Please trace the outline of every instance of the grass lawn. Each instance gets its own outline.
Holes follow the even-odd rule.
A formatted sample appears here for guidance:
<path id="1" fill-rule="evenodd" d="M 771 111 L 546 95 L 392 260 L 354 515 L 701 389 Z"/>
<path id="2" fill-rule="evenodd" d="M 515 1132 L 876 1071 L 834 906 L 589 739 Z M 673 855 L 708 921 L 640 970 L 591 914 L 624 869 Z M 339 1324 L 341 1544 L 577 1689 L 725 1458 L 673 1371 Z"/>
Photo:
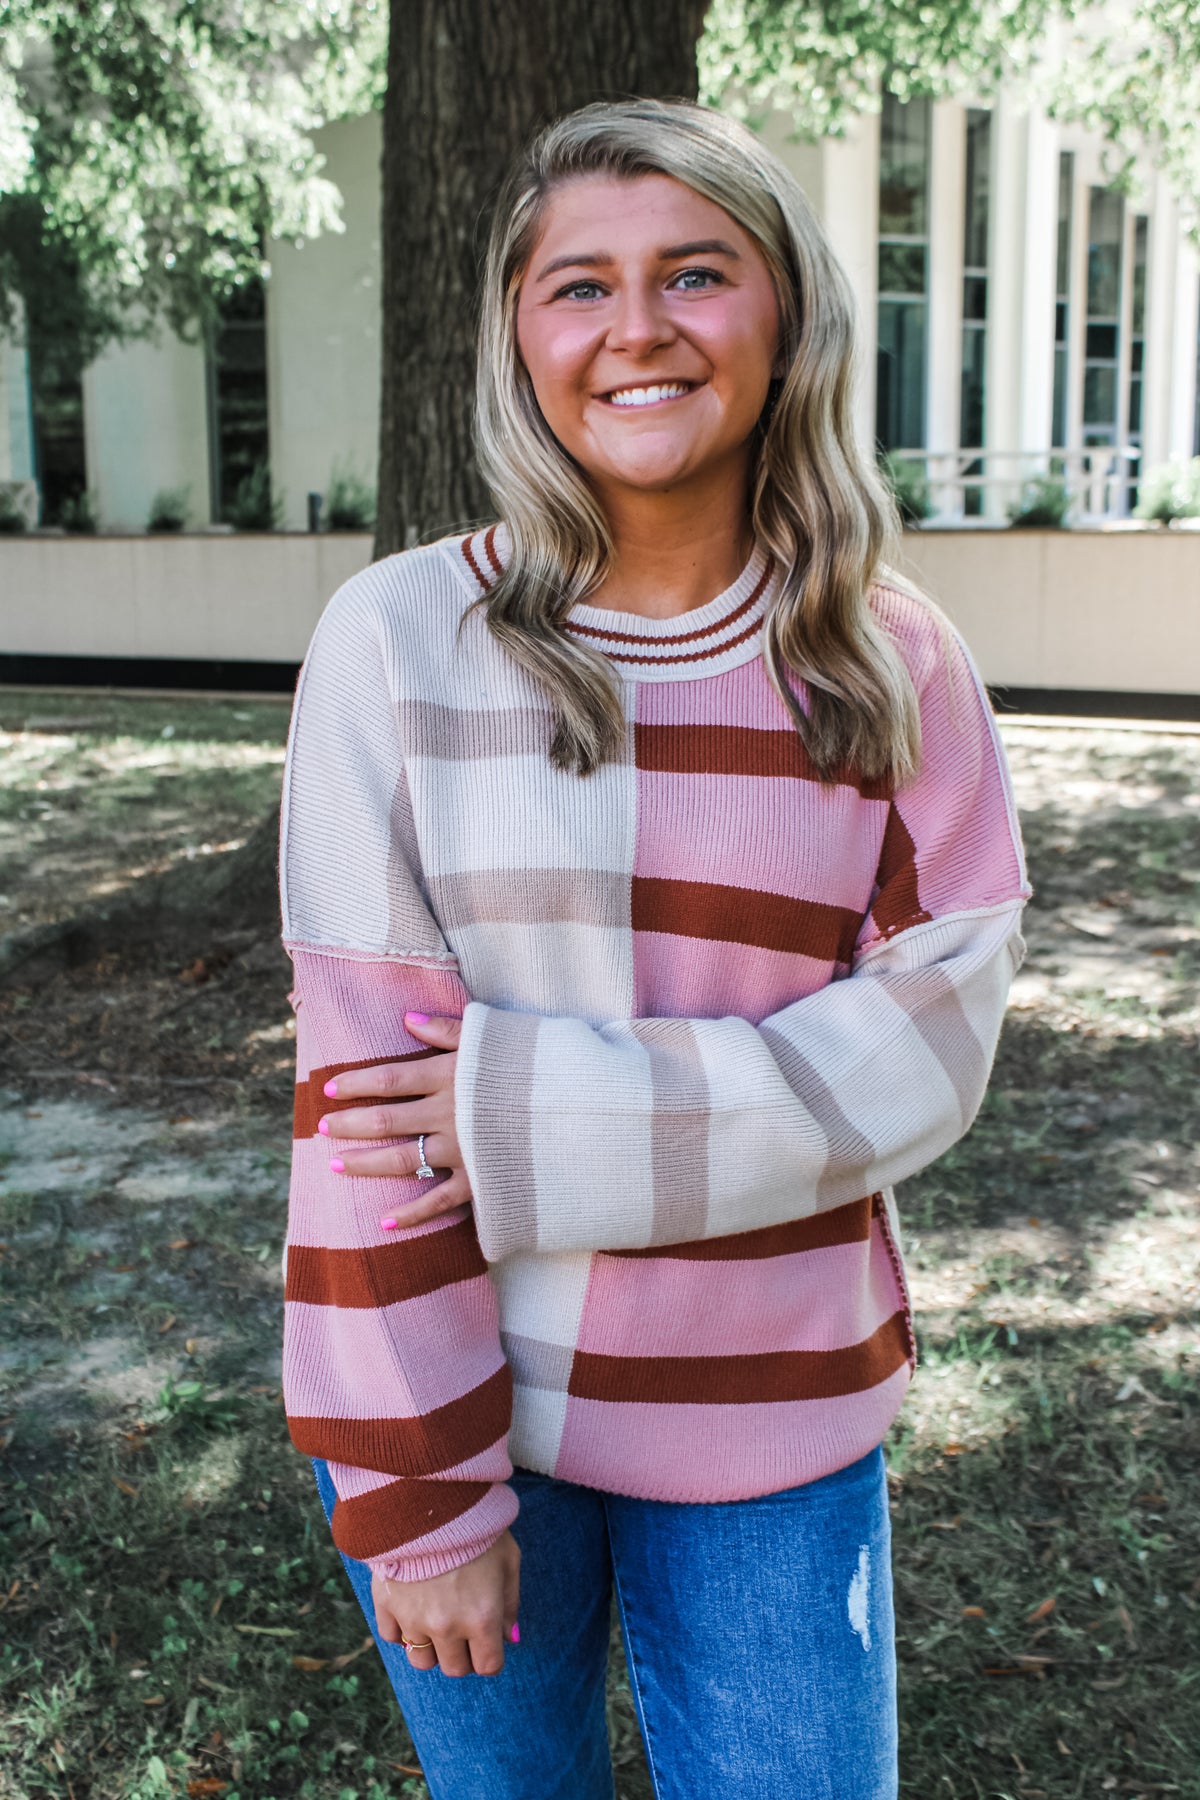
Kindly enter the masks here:
<path id="1" fill-rule="evenodd" d="M 987 1102 L 971 1136 L 900 1194 L 923 1365 L 890 1443 L 900 1665 L 905 1800 L 1099 1800 L 1103 1795 L 1200 1797 L 1199 1214 L 1200 734 L 1006 724 L 1037 894 L 1028 914 L 1028 944 Z M 0 1795 L 5 1800 L 291 1800 L 389 1800 L 428 1793 L 321 1519 L 307 1467 L 287 1443 L 278 1389 L 279 1269 L 290 1133 L 291 1048 L 285 963 L 269 932 L 204 942 L 151 943 L 0 989 L 0 1449 Z M 0 691 L 0 932 L 62 916 L 180 858 L 212 855 L 243 837 L 277 792 L 287 709 L 268 703 L 118 698 Z M 613 1655 L 611 1723 L 620 1800 L 650 1795 L 620 1654 Z"/>

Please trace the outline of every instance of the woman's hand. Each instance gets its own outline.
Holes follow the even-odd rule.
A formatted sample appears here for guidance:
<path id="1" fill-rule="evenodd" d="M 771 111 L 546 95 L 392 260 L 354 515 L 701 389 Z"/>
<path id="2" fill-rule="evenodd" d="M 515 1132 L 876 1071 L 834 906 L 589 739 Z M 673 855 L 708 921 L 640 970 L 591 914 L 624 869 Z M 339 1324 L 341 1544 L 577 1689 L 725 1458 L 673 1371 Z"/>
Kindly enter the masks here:
<path id="1" fill-rule="evenodd" d="M 520 1550 L 510 1532 L 506 1531 L 485 1553 L 439 1576 L 407 1583 L 373 1576 L 372 1593 L 379 1635 L 385 1642 L 398 1643 L 405 1639 L 421 1644 L 432 1639 L 431 1647 L 407 1651 L 413 1669 L 428 1670 L 439 1665 L 447 1676 L 496 1675 L 504 1667 L 506 1642 L 518 1642 L 517 1622 Z"/>
<path id="2" fill-rule="evenodd" d="M 412 1139 L 376 1149 L 347 1149 L 334 1156 L 330 1165 L 335 1173 L 362 1176 L 414 1176 L 420 1163 L 417 1138 L 423 1134 L 427 1163 L 440 1172 L 449 1171 L 448 1178 L 434 1186 L 429 1193 L 404 1206 L 402 1218 L 390 1217 L 380 1222 L 387 1228 L 419 1224 L 471 1201 L 472 1196 L 455 1127 L 454 1084 L 461 1020 L 407 1013 L 404 1022 L 411 1035 L 446 1054 L 423 1059 L 347 1071 L 325 1085 L 327 1098 L 388 1102 L 334 1111 L 319 1120 L 318 1131 L 335 1145 L 335 1139 Z"/>

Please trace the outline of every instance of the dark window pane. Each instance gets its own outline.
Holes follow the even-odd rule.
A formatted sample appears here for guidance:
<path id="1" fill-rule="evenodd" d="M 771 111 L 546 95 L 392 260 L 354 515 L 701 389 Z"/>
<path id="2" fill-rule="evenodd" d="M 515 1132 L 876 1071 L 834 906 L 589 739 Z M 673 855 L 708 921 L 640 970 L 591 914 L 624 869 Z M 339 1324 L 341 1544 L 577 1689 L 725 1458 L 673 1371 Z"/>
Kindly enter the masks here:
<path id="1" fill-rule="evenodd" d="M 1117 352 L 1118 329 L 1116 324 L 1097 324 L 1089 323 L 1086 330 L 1086 344 L 1085 353 L 1088 360 L 1116 360 Z"/>
<path id="2" fill-rule="evenodd" d="M 223 306 L 221 319 L 210 348 L 209 369 L 212 460 L 211 479 L 214 517 L 224 520 L 240 483 L 268 458 L 267 384 L 264 289 L 257 281 L 237 291 Z"/>
<path id="3" fill-rule="evenodd" d="M 881 242 L 879 248 L 879 290 L 881 294 L 923 294 L 925 290 L 926 249 L 924 245 L 909 245 Z"/>
<path id="4" fill-rule="evenodd" d="M 976 327 L 967 327 L 963 332 L 962 376 L 960 412 L 960 445 L 964 447 L 980 447 L 984 444 L 985 426 L 985 390 L 986 332 Z"/>
<path id="5" fill-rule="evenodd" d="M 1120 308 L 1120 273 L 1124 210 L 1124 198 L 1111 190 L 1092 187 L 1091 192 L 1089 222 L 1087 305 L 1088 317 L 1111 318 L 1118 316 Z"/>
<path id="6" fill-rule="evenodd" d="M 880 170 L 879 231 L 881 235 L 924 236 L 927 231 L 927 197 L 929 156 L 930 102 L 924 98 L 903 103 L 885 93 L 882 104 L 880 134 Z"/>
<path id="7" fill-rule="evenodd" d="M 1060 301 L 1055 308 L 1055 343 L 1065 345 L 1067 341 L 1068 323 L 1068 307 L 1066 302 Z"/>
<path id="8" fill-rule="evenodd" d="M 987 316 L 987 278 L 983 276 L 967 276 L 964 280 L 963 311 L 965 320 L 984 321 Z"/>
<path id="9" fill-rule="evenodd" d="M 926 308 L 922 301 L 885 301 L 880 302 L 877 359 L 876 435 L 884 449 L 924 447 L 926 338 Z"/>
<path id="10" fill-rule="evenodd" d="M 1067 367 L 1067 355 L 1065 347 L 1057 347 L 1054 356 L 1054 376 L 1051 435 L 1053 447 L 1061 447 L 1065 444 L 1066 434 Z"/>
<path id="11" fill-rule="evenodd" d="M 1148 219 L 1144 214 L 1135 218 L 1132 282 L 1132 316 L 1131 329 L 1134 334 L 1143 334 L 1145 327 L 1146 270 L 1148 235 Z"/>
<path id="12" fill-rule="evenodd" d="M 964 266 L 968 268 L 986 268 L 988 255 L 989 172 L 991 113 L 985 110 L 971 109 L 967 112 L 966 141 Z"/>
<path id="13" fill-rule="evenodd" d="M 1139 436 L 1141 429 L 1141 409 L 1142 383 L 1140 377 L 1136 377 L 1130 381 L 1129 402 L 1129 413 L 1128 430 L 1131 437 Z"/>
<path id="14" fill-rule="evenodd" d="M 1109 425 L 1115 428 L 1116 416 L 1116 370 L 1111 367 L 1089 367 L 1084 371 L 1084 397 L 1083 418 L 1086 426 Z"/>
<path id="15" fill-rule="evenodd" d="M 29 348 L 30 404 L 33 433 L 34 470 L 40 493 L 42 524 L 55 524 L 59 520 L 64 504 L 81 496 L 86 488 L 86 473 L 81 372 L 65 365 L 49 343 L 40 342 L 32 332 Z"/>
<path id="16" fill-rule="evenodd" d="M 1070 282 L 1070 243 L 1074 174 L 1074 155 L 1070 151 L 1060 154 L 1059 169 L 1056 294 L 1061 297 L 1068 297 Z"/>
<path id="17" fill-rule="evenodd" d="M 1143 370 L 1144 348 L 1144 341 L 1140 337 L 1131 343 L 1131 372 L 1139 373 Z"/>

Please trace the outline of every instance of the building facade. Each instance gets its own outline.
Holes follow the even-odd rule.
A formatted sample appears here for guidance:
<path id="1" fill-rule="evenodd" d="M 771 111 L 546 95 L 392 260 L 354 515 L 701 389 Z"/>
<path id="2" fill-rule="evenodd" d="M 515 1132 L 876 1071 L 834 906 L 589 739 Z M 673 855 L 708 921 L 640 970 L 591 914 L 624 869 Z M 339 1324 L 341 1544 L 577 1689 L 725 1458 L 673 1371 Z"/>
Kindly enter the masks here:
<path id="1" fill-rule="evenodd" d="M 1137 194 L 1127 198 L 1107 183 L 1099 139 L 1004 93 L 986 106 L 963 98 L 885 102 L 838 139 L 793 144 L 782 119 L 769 121 L 763 136 L 794 171 L 824 222 L 857 296 L 863 352 L 856 413 L 860 439 L 924 482 L 923 510 L 942 522 L 1003 521 L 1035 478 L 1066 479 L 1080 522 L 1123 517 L 1136 499 L 1139 471 L 1200 453 L 1197 344 L 1200 337 L 1200 261 L 1177 202 L 1151 165 L 1138 170 Z M 318 136 L 344 200 L 345 230 L 304 244 L 271 246 L 269 281 L 240 297 L 209 344 L 186 344 L 167 334 L 108 350 L 77 381 L 43 380 L 13 343 L 0 344 L 0 481 L 37 481 L 43 520 L 52 523 L 69 495 L 87 490 L 102 531 L 141 532 L 162 490 L 186 490 L 189 527 L 225 520 L 247 475 L 266 464 L 288 529 L 310 526 L 310 495 L 326 493 L 336 467 L 374 480 L 379 382 L 379 116 L 336 122 Z"/>

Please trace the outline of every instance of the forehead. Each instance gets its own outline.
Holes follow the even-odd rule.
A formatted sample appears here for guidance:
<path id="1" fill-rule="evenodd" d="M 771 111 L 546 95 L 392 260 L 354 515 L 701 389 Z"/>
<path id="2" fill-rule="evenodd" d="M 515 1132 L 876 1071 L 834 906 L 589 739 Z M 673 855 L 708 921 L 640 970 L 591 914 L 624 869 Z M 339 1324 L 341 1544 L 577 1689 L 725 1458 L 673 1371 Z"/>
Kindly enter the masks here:
<path id="1" fill-rule="evenodd" d="M 571 252 L 619 254 L 625 249 L 663 248 L 692 239 L 723 237 L 743 254 L 758 253 L 754 241 L 724 208 L 673 177 L 660 174 L 620 177 L 604 174 L 574 176 L 556 184 L 546 199 L 540 230 L 529 260 Z"/>

